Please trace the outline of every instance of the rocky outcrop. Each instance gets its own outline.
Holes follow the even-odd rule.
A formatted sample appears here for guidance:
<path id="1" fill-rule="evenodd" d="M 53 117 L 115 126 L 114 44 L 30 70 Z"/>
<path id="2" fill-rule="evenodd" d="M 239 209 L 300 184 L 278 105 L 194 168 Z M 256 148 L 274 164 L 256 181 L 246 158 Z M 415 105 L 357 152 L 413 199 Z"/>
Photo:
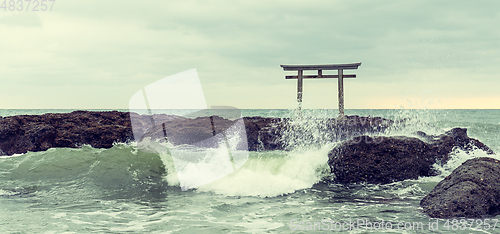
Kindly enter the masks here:
<path id="1" fill-rule="evenodd" d="M 341 183 L 356 183 L 363 182 L 379 184 L 384 184 L 409 179 L 417 179 L 421 176 L 432 176 L 438 173 L 432 169 L 432 165 L 438 162 L 445 163 L 448 159 L 449 155 L 455 147 L 468 151 L 477 148 L 484 150 L 491 154 L 494 152 L 478 140 L 467 137 L 467 129 L 459 128 L 455 128 L 439 136 L 431 136 L 421 132 L 416 133 L 424 140 L 414 137 L 380 137 L 359 136 L 344 142 L 329 153 L 329 163 L 332 172 L 335 176 L 335 181 Z"/>
<path id="2" fill-rule="evenodd" d="M 428 195 L 421 200 L 420 204 L 426 214 L 434 218 L 450 218 L 455 217 L 478 218 L 483 218 L 496 215 L 500 213 L 500 162 L 492 158 L 483 157 L 468 160 L 456 169 L 436 186 Z"/>
<path id="3" fill-rule="evenodd" d="M 487 152 L 489 154 L 493 154 L 493 151 L 487 146 L 478 140 L 468 137 L 466 128 L 454 128 L 439 136 L 428 135 L 420 131 L 415 134 L 422 137 L 424 141 L 429 143 L 435 146 L 439 155 L 444 153 L 448 154 L 452 151 L 454 147 L 458 147 L 458 148 L 468 152 L 477 148 Z"/>
<path id="4" fill-rule="evenodd" d="M 298 146 L 307 148 L 321 146 L 335 142 L 343 141 L 366 134 L 370 134 L 383 132 L 395 123 L 394 121 L 378 117 L 360 117 L 355 115 L 353 116 L 345 116 L 337 118 L 330 118 L 326 119 L 322 118 L 301 118 L 288 121 L 286 126 L 281 133 L 285 149 L 294 148 Z"/>
<path id="5" fill-rule="evenodd" d="M 286 124 L 289 119 L 275 118 L 249 117 L 245 117 L 244 120 L 245 128 L 247 136 L 248 148 L 251 151 L 274 150 L 283 150 L 285 145 L 282 139 L 282 131 L 286 128 Z"/>
<path id="6" fill-rule="evenodd" d="M 84 144 L 97 148 L 110 148 L 114 143 L 134 141 L 134 133 L 142 139 L 135 139 L 140 141 L 147 137 L 153 140 L 165 138 L 166 133 L 164 128 L 173 130 L 169 141 L 174 144 L 188 144 L 211 137 L 233 125 L 238 120 L 230 120 L 215 116 L 209 116 L 194 118 L 188 118 L 164 114 L 146 115 L 139 115 L 135 113 L 112 111 L 103 112 L 85 111 L 77 111 L 70 113 L 0 117 L 0 155 L 9 155 L 23 153 L 30 151 L 42 151 L 55 147 L 79 147 Z M 308 119 L 304 118 L 294 123 L 290 119 L 282 118 L 243 117 L 248 143 L 248 149 L 252 151 L 265 150 L 286 150 L 294 147 L 296 142 L 307 144 L 317 143 L 318 139 L 311 136 L 321 131 L 320 142 L 330 142 L 349 138 L 355 134 L 359 135 L 371 132 L 382 132 L 394 122 L 388 119 L 353 116 L 347 116 L 343 118 L 319 119 Z"/>
<path id="7" fill-rule="evenodd" d="M 114 142 L 126 142 L 132 138 L 132 134 L 130 122 L 128 119 L 128 113 L 114 111 L 110 112 L 75 111 L 71 113 L 14 116 L 6 117 L 0 119 L 0 150 L 5 155 L 9 155 L 23 153 L 30 151 L 43 151 L 55 147 L 78 147 L 84 144 L 90 145 L 96 148 L 111 148 Z"/>
<path id="8" fill-rule="evenodd" d="M 292 149 L 300 144 L 309 146 L 313 144 L 322 145 L 334 141 L 344 140 L 353 136 L 383 131 L 391 125 L 394 121 L 376 117 L 345 116 L 341 118 L 322 119 L 312 118 L 293 119 L 286 118 L 243 117 L 243 122 L 246 134 L 248 145 L 248 150 L 253 151 L 278 150 L 287 150 Z M 142 138 L 148 138 L 154 141 L 161 140 L 166 136 L 172 144 L 192 144 L 214 136 L 234 125 L 237 120 L 229 120 L 216 116 L 211 116 L 199 117 L 192 119 L 181 117 L 167 117 L 164 115 L 143 116 L 134 115 L 132 117 L 134 124 L 134 131 L 139 131 Z M 148 129 L 152 122 L 154 122 L 155 127 Z"/>

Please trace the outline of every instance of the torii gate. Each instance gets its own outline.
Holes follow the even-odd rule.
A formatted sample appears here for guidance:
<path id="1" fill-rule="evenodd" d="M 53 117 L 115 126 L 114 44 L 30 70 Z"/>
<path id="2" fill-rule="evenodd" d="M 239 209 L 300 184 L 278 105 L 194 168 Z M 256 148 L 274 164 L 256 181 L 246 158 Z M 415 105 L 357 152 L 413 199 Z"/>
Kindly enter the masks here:
<path id="1" fill-rule="evenodd" d="M 343 78 L 356 78 L 355 74 L 344 75 L 342 70 L 351 69 L 357 69 L 362 63 L 351 63 L 349 64 L 337 64 L 315 65 L 280 65 L 284 71 L 298 71 L 298 76 L 285 76 L 285 79 L 298 79 L 297 92 L 297 100 L 299 104 L 299 111 L 301 110 L 302 98 L 302 93 L 303 79 L 308 79 L 331 78 L 338 78 L 338 92 L 339 112 L 339 116 L 344 116 L 344 103 L 343 82 Z M 338 70 L 338 75 L 323 75 L 322 72 L 324 70 Z M 304 76 L 303 73 L 304 70 L 318 70 L 318 75 L 308 75 Z"/>

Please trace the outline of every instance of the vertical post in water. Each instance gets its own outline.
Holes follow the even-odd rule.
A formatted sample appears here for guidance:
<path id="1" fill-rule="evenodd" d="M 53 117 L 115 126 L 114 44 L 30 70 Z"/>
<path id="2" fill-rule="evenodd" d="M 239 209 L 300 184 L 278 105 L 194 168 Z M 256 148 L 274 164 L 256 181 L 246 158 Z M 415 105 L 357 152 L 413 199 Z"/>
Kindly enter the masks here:
<path id="1" fill-rule="evenodd" d="M 298 77 L 297 94 L 298 107 L 299 115 L 301 112 L 302 97 L 303 89 L 303 70 L 298 70 Z"/>
<path id="2" fill-rule="evenodd" d="M 339 117 L 343 117 L 344 115 L 344 101 L 343 84 L 343 69 L 338 69 L 338 93 L 339 111 Z"/>

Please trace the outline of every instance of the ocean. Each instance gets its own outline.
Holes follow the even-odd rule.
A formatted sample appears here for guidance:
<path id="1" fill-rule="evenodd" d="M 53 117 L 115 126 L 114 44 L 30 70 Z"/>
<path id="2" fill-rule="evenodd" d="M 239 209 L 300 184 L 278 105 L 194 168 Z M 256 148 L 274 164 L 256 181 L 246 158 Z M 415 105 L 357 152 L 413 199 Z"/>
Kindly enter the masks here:
<path id="1" fill-rule="evenodd" d="M 375 116 L 396 120 L 407 118 L 410 124 L 404 128 L 388 130 L 384 135 L 410 135 L 416 131 L 423 131 L 429 134 L 440 134 L 454 127 L 468 128 L 468 136 L 477 139 L 489 146 L 498 155 L 488 155 L 479 149 L 468 153 L 458 150 L 454 151 L 451 160 L 445 165 L 434 165 L 442 173 L 434 177 L 428 177 L 382 185 L 358 184 L 344 185 L 324 182 L 329 176 L 327 161 L 328 153 L 337 142 L 324 142 L 320 145 L 299 144 L 290 151 L 273 151 L 249 152 L 248 160 L 236 171 L 216 181 L 186 190 L 180 187 L 176 177 L 171 155 L 140 150 L 135 143 L 119 143 L 108 149 L 98 149 L 85 145 L 80 148 L 53 148 L 46 151 L 0 157 L 0 233 L 333 233 L 500 233 L 500 215 L 484 220 L 469 220 L 470 226 L 459 225 L 460 219 L 432 219 L 423 213 L 419 205 L 420 200 L 433 189 L 436 184 L 467 159 L 486 156 L 500 158 L 500 110 L 345 110 L 346 115 Z M 295 110 L 279 110 L 243 109 L 242 116 L 285 117 L 295 118 Z M 0 110 L 0 116 L 70 112 L 74 110 L 5 110 Z M 337 117 L 337 110 L 304 110 L 303 115 L 310 119 Z M 303 121 L 309 131 L 317 130 L 321 121 Z M 294 140 L 293 132 L 289 137 Z"/>

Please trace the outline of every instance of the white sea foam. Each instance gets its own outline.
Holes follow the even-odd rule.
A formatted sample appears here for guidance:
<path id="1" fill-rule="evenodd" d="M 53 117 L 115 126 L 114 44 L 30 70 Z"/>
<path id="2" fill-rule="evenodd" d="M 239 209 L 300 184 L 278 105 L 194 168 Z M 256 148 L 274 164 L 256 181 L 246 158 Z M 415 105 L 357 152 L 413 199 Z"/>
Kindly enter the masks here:
<path id="1" fill-rule="evenodd" d="M 323 176 L 325 171 L 329 169 L 327 165 L 329 146 L 326 146 L 318 150 L 310 150 L 303 152 L 286 152 L 276 151 L 264 153 L 255 153 L 256 157 L 251 157 L 244 166 L 232 174 L 212 183 L 204 185 L 198 188 L 198 191 L 213 192 L 230 196 L 249 196 L 272 197 L 290 193 L 302 189 L 309 188 L 320 180 Z"/>
<path id="2" fill-rule="evenodd" d="M 17 193 L 13 191 L 11 191 L 0 189 L 0 196 L 9 196 L 16 195 Z"/>
<path id="3" fill-rule="evenodd" d="M 424 182 L 439 182 L 445 177 L 449 175 L 458 167 L 463 164 L 466 160 L 482 157 L 488 157 L 498 159 L 500 160 L 500 155 L 496 154 L 488 154 L 484 150 L 477 149 L 467 152 L 459 149 L 455 149 L 450 155 L 450 159 L 444 164 L 436 163 L 432 167 L 439 172 L 439 176 L 429 177 L 423 177 L 419 178 L 419 181 Z"/>
<path id="4" fill-rule="evenodd" d="M 220 178 L 206 178 L 207 181 L 213 181 L 215 182 L 205 184 L 197 180 L 201 177 L 190 173 L 200 173 L 208 175 L 213 175 L 212 171 L 218 168 L 207 167 L 208 164 L 215 165 L 213 162 L 203 163 L 199 162 L 195 164 L 186 162 L 182 171 L 178 170 L 178 166 L 175 167 L 171 157 L 167 154 L 161 155 L 168 172 L 165 178 L 170 186 L 180 186 L 179 179 L 179 172 L 184 180 L 184 185 L 202 185 L 196 190 L 200 192 L 213 192 L 229 196 L 248 196 L 271 197 L 292 193 L 297 190 L 309 188 L 321 179 L 324 171 L 328 169 L 327 163 L 329 147 L 324 147 L 321 149 L 302 152 L 285 152 L 281 151 L 259 152 L 252 152 L 248 161 L 240 168 L 236 172 L 228 173 L 222 170 Z M 205 149 L 196 153 L 205 153 L 209 155 L 216 153 L 218 149 Z M 215 156 L 212 160 L 218 159 Z M 204 173 L 207 170 L 211 171 Z"/>

